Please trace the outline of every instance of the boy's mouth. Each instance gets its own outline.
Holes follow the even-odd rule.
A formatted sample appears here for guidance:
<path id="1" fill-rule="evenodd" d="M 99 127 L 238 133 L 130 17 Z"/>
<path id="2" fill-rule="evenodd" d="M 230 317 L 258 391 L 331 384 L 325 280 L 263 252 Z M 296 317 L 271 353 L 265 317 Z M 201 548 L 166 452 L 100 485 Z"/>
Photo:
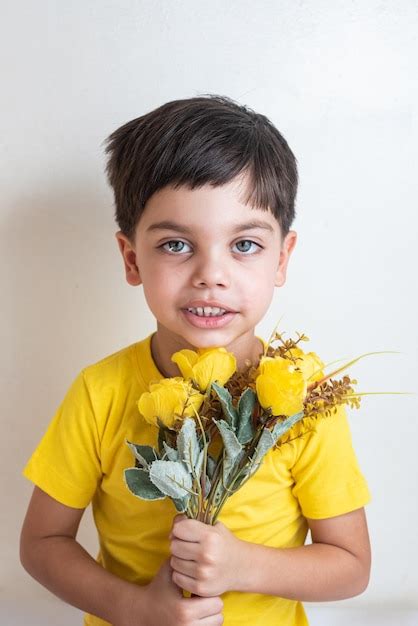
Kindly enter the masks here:
<path id="1" fill-rule="evenodd" d="M 194 307 L 190 306 L 182 310 L 183 313 L 188 322 L 195 327 L 202 328 L 217 328 L 222 327 L 230 322 L 235 316 L 235 312 L 216 306 L 206 306 L 202 307 L 198 306 Z"/>
<path id="2" fill-rule="evenodd" d="M 223 315 L 228 312 L 230 312 L 225 309 L 220 307 L 210 307 L 204 306 L 206 307 L 188 307 L 186 310 L 200 317 L 218 317 Z"/>

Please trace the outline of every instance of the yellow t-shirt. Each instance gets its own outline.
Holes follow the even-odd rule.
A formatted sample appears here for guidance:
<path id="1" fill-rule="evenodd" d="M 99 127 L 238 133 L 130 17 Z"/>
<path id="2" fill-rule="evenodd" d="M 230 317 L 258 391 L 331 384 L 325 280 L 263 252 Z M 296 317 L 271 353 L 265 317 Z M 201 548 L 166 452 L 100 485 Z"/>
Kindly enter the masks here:
<path id="1" fill-rule="evenodd" d="M 154 577 L 163 561 L 169 557 L 169 536 L 176 510 L 170 499 L 148 502 L 135 497 L 124 484 L 123 470 L 134 465 L 134 457 L 124 440 L 157 447 L 157 428 L 146 423 L 139 414 L 137 402 L 151 380 L 163 378 L 152 358 L 150 337 L 129 346 L 83 369 L 74 380 L 42 439 L 23 471 L 23 475 L 59 502 L 71 507 L 84 508 L 91 502 L 100 545 L 97 561 L 105 568 L 119 577 L 141 585 L 146 584 Z M 306 517 L 321 519 L 340 515 L 364 506 L 370 501 L 370 494 L 353 450 L 350 431 L 344 407 L 340 407 L 335 415 L 315 421 L 315 430 L 277 449 L 269 451 L 257 473 L 228 500 L 218 519 L 242 540 L 274 547 L 291 547 L 303 545 L 308 531 Z M 270 595 L 230 592 L 223 594 L 225 626 L 304 626 L 308 624 L 301 602 Z M 85 626 L 103 626 L 109 624 L 93 615 L 85 615 Z"/>

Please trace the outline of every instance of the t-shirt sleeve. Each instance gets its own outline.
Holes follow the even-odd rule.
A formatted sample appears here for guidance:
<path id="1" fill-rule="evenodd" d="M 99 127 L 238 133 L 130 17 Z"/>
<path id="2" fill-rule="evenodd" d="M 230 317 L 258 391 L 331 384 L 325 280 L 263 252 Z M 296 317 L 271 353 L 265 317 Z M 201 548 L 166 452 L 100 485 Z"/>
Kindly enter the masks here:
<path id="1" fill-rule="evenodd" d="M 351 433 L 344 404 L 339 405 L 336 412 L 328 416 L 316 418 L 310 422 L 309 429 L 312 425 L 315 431 L 306 433 L 303 437 L 296 439 L 296 459 L 291 470 L 294 479 L 293 494 L 298 500 L 303 514 L 306 518 L 320 519 L 341 515 L 360 508 L 371 501 L 371 495 L 366 480 L 361 472 L 353 446 Z"/>
<path id="2" fill-rule="evenodd" d="M 101 479 L 100 442 L 93 406 L 83 371 L 81 371 L 72 383 L 40 442 L 21 473 L 36 485 L 62 504 L 76 508 L 85 508 L 90 502 Z"/>

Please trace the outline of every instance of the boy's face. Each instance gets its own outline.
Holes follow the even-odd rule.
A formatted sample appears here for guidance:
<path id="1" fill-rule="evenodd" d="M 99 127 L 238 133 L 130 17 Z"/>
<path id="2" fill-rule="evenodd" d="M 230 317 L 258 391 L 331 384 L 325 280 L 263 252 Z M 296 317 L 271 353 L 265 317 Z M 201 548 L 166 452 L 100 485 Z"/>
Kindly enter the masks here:
<path id="1" fill-rule="evenodd" d="M 209 185 L 196 189 L 166 187 L 153 195 L 147 202 L 136 229 L 134 245 L 120 232 L 115 233 L 124 259 L 127 282 L 132 285 L 143 285 L 145 298 L 157 322 L 157 336 L 160 352 L 165 345 L 170 352 L 183 348 L 223 346 L 248 358 L 254 347 L 254 328 L 264 316 L 271 302 L 275 286 L 284 285 L 289 257 L 296 242 L 296 233 L 291 230 L 282 243 L 279 224 L 270 211 L 252 209 L 240 201 L 242 178 L 230 183 L 216 188 Z M 201 316 L 204 306 L 221 308 L 227 312 L 210 309 L 215 316 Z"/>

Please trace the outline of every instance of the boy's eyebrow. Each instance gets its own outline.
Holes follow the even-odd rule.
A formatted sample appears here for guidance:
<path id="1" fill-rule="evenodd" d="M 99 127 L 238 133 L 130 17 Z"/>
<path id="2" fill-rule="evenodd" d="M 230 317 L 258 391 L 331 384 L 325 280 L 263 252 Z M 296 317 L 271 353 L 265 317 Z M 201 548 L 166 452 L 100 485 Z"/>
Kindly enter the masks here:
<path id="1" fill-rule="evenodd" d="M 157 230 L 171 230 L 182 233 L 191 234 L 193 230 L 188 227 L 169 220 L 165 220 L 150 225 L 147 229 L 147 232 Z M 274 232 L 273 227 L 267 222 L 257 219 L 235 226 L 231 232 L 235 234 L 244 230 L 263 229 Z"/>

